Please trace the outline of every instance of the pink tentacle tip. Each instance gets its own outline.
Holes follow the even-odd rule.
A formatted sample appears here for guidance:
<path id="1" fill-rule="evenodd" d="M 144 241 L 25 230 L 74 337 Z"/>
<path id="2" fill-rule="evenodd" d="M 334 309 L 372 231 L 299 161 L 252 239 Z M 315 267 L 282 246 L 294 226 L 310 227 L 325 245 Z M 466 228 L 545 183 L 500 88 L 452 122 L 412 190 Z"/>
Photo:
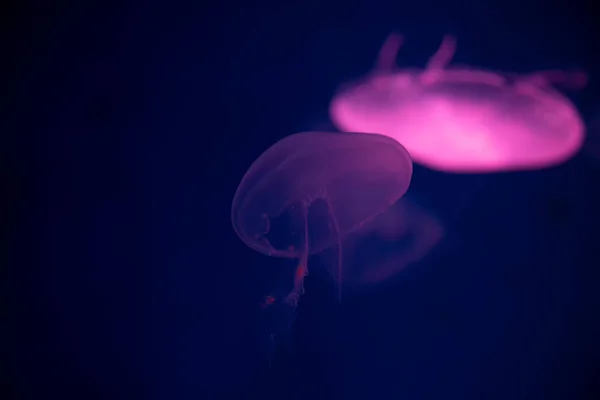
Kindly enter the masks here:
<path id="1" fill-rule="evenodd" d="M 271 305 L 275 303 L 276 299 L 276 298 L 270 295 L 268 295 L 264 297 L 260 303 L 260 307 L 264 309 Z"/>
<path id="2" fill-rule="evenodd" d="M 390 33 L 381 47 L 378 55 L 377 64 L 377 70 L 387 71 L 393 69 L 395 65 L 398 52 L 404 42 L 404 36 L 397 33 Z"/>
<path id="3" fill-rule="evenodd" d="M 391 32 L 386 41 L 386 43 L 387 43 L 391 44 L 389 45 L 395 48 L 400 48 L 404 43 L 404 39 L 405 41 L 404 35 L 400 34 L 396 32 Z"/>
<path id="4" fill-rule="evenodd" d="M 450 63 L 454 55 L 456 50 L 457 42 L 456 38 L 452 35 L 445 35 L 438 49 L 430 58 L 426 66 L 426 70 L 441 70 L 447 67 Z"/>
<path id="5" fill-rule="evenodd" d="M 457 40 L 455 36 L 451 35 L 445 35 L 443 38 L 437 53 L 441 58 L 450 60 L 453 56 L 456 50 L 457 44 Z"/>
<path id="6" fill-rule="evenodd" d="M 455 36 L 451 34 L 445 34 L 442 40 L 442 46 L 450 47 L 454 49 L 455 47 L 456 49 L 457 41 L 456 36 Z"/>

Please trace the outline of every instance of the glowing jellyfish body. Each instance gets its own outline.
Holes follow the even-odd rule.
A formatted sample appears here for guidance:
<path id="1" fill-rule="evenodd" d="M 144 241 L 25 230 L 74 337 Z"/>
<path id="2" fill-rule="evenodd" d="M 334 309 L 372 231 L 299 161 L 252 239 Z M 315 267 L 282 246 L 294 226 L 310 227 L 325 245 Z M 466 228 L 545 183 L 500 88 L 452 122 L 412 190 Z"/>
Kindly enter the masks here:
<path id="1" fill-rule="evenodd" d="M 300 259 L 294 278 L 294 288 L 283 301 L 295 307 L 303 289 L 303 280 L 307 272 L 307 262 L 310 255 L 336 244 L 341 255 L 341 241 L 343 236 L 357 229 L 367 221 L 386 209 L 405 194 L 409 186 L 412 173 L 412 162 L 406 150 L 397 142 L 384 136 L 347 133 L 310 132 L 291 135 L 276 143 L 262 154 L 251 166 L 243 178 L 235 194 L 232 207 L 232 222 L 236 233 L 249 247 L 266 255 Z M 338 261 L 338 280 L 341 275 L 341 256 Z"/>
<path id="2" fill-rule="evenodd" d="M 584 127 L 580 115 L 570 101 L 552 87 L 553 82 L 572 87 L 583 87 L 587 78 L 582 72 L 564 73 L 554 70 L 523 76 L 512 74 L 499 74 L 466 67 L 448 67 L 456 47 L 455 40 L 447 35 L 438 51 L 432 56 L 424 70 L 394 70 L 395 60 L 403 38 L 392 34 L 381 49 L 376 70 L 366 79 L 339 92 L 330 103 L 330 116 L 338 129 L 346 131 L 374 132 L 394 138 L 405 146 L 415 162 L 431 168 L 447 172 L 478 173 L 536 169 L 557 165 L 571 158 L 580 148 L 584 140 Z"/>
<path id="3" fill-rule="evenodd" d="M 410 265 L 418 262 L 425 258 L 436 246 L 442 239 L 444 235 L 444 228 L 438 218 L 409 197 L 405 196 L 396 203 L 353 234 L 347 240 L 344 266 L 344 287 L 351 290 L 358 291 L 369 290 L 393 278 Z"/>

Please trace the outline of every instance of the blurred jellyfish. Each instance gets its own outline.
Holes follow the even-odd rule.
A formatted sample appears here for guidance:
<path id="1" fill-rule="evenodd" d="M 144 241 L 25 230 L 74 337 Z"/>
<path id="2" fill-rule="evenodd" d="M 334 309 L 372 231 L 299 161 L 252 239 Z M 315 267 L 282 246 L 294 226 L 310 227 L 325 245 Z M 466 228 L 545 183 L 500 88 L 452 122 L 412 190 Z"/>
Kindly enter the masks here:
<path id="1" fill-rule="evenodd" d="M 339 255 L 337 272 L 342 275 L 341 243 L 344 236 L 357 229 L 402 197 L 409 187 L 412 171 L 412 163 L 407 151 L 397 142 L 382 135 L 347 134 L 320 132 L 308 132 L 289 136 L 273 145 L 254 162 L 244 176 L 235 194 L 232 206 L 232 220 L 235 231 L 245 244 L 257 251 L 270 256 L 300 259 L 293 278 L 293 288 L 282 301 L 295 307 L 300 296 L 303 292 L 303 281 L 307 271 L 308 256 L 337 244 Z"/>
<path id="2" fill-rule="evenodd" d="M 366 224 L 347 238 L 344 263 L 343 285 L 344 290 L 357 291 L 369 290 L 375 287 L 380 283 L 386 282 L 395 277 L 408 266 L 424 259 L 436 246 L 444 236 L 444 229 L 442 224 L 436 217 L 413 200 L 405 196 L 395 204 Z"/>
<path id="3" fill-rule="evenodd" d="M 415 162 L 436 170 L 458 173 L 478 173 L 537 169 L 558 165 L 570 159 L 580 148 L 584 140 L 584 128 L 580 115 L 572 103 L 551 85 L 558 84 L 572 88 L 581 88 L 587 83 L 586 75 L 582 72 L 544 71 L 522 76 L 515 74 L 502 74 L 466 67 L 448 67 L 457 46 L 452 36 L 445 37 L 439 49 L 429 60 L 424 70 L 414 69 L 399 70 L 394 66 L 398 51 L 403 42 L 402 36 L 392 34 L 381 48 L 376 68 L 367 78 L 356 84 L 348 85 L 335 96 L 330 105 L 330 116 L 338 129 L 345 131 L 374 132 L 394 138 L 405 146 Z"/>

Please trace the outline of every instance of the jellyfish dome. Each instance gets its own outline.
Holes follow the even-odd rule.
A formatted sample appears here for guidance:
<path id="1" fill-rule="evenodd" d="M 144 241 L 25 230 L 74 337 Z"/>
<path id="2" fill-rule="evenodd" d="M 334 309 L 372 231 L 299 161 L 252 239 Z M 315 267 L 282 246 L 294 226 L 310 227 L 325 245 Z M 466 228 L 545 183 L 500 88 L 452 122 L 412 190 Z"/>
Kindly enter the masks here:
<path id="1" fill-rule="evenodd" d="M 468 67 L 449 67 L 457 45 L 453 37 L 446 36 L 439 49 L 431 58 L 423 70 L 413 69 L 398 70 L 394 65 L 397 53 L 403 41 L 400 35 L 391 35 L 381 49 L 377 66 L 371 74 L 358 83 L 346 86 L 335 95 L 330 105 L 330 116 L 337 128 L 344 131 L 376 132 L 395 139 L 404 145 L 415 162 L 440 171 L 458 173 L 482 173 L 539 169 L 561 164 L 578 152 L 584 141 L 584 127 L 581 117 L 572 103 L 554 88 L 553 84 L 561 84 L 567 87 L 580 88 L 586 84 L 586 75 L 581 72 L 544 71 L 525 75 L 495 73 Z"/>
<path id="2" fill-rule="evenodd" d="M 250 167 L 244 176 L 235 194 L 232 207 L 232 221 L 234 229 L 243 242 L 254 250 L 270 256 L 297 258 L 302 254 L 304 244 L 302 236 L 311 229 L 315 236 L 308 235 L 308 247 L 311 254 L 322 250 L 336 243 L 338 238 L 356 229 L 368 220 L 388 208 L 407 191 L 412 174 L 412 163 L 407 151 L 397 142 L 385 136 L 356 133 L 307 132 L 291 135 L 276 143 L 262 154 Z M 270 234 L 274 227 L 277 238 Z M 326 205 L 325 215 L 320 213 Z M 331 225 L 334 218 L 336 227 Z"/>
<path id="3" fill-rule="evenodd" d="M 301 259 L 294 278 L 294 289 L 287 300 L 294 305 L 303 290 L 302 281 L 307 272 L 307 257 L 335 244 L 341 249 L 341 237 L 357 229 L 401 198 L 408 189 L 412 174 L 412 162 L 408 153 L 397 141 L 381 135 L 370 135 L 355 133 L 308 132 L 288 136 L 265 151 L 250 167 L 244 176 L 234 196 L 232 207 L 232 221 L 234 229 L 243 242 L 251 248 L 266 255 Z M 338 270 L 341 274 L 341 257 Z"/>

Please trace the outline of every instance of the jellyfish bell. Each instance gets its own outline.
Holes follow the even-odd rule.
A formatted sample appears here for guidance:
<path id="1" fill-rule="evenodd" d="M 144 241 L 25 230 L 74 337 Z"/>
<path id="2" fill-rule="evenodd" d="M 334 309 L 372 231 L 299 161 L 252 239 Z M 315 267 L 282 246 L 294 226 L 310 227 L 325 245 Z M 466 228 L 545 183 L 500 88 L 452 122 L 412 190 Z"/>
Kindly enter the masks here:
<path id="1" fill-rule="evenodd" d="M 378 134 L 315 132 L 307 132 L 288 136 L 267 149 L 250 167 L 244 176 L 234 196 L 232 207 L 232 221 L 234 229 L 243 242 L 251 248 L 266 255 L 299 259 L 293 279 L 293 289 L 283 300 L 295 307 L 303 289 L 303 280 L 307 272 L 308 256 L 337 244 L 339 255 L 343 237 L 358 228 L 401 198 L 408 189 L 412 173 L 412 162 L 408 153 L 397 141 Z M 341 275 L 341 257 L 338 257 L 338 271 Z"/>
<path id="2" fill-rule="evenodd" d="M 345 255 L 343 280 L 341 283 L 346 291 L 355 293 L 373 290 L 383 284 L 392 280 L 408 267 L 423 260 L 438 244 L 444 236 L 444 227 L 442 223 L 435 215 L 409 196 L 404 196 L 393 205 L 349 236 L 345 244 Z"/>
<path id="3" fill-rule="evenodd" d="M 407 191 L 412 174 L 412 163 L 409 155 L 401 144 L 382 135 L 368 135 L 357 133 L 307 132 L 289 136 L 271 146 L 253 163 L 244 176 L 235 194 L 232 206 L 232 222 L 235 231 L 246 245 L 266 255 L 293 258 L 299 258 L 304 251 L 303 245 L 308 245 L 310 255 L 336 243 L 338 232 L 332 231 L 303 242 L 301 233 L 306 235 L 305 224 L 309 209 L 317 200 L 323 200 L 330 206 L 331 218 L 335 218 L 341 235 L 350 232 L 391 205 Z M 283 218 L 284 214 L 289 220 L 289 243 L 274 245 L 267 238 L 274 218 Z M 299 221 L 293 217 L 301 217 Z"/>
<path id="4" fill-rule="evenodd" d="M 545 168 L 564 163 L 580 150 L 584 139 L 584 128 L 580 115 L 572 103 L 555 89 L 553 85 L 561 85 L 567 88 L 581 88 L 587 83 L 586 75 L 581 72 L 544 71 L 527 75 L 503 74 L 466 67 L 448 67 L 457 46 L 454 37 L 446 36 L 437 52 L 432 56 L 424 70 L 395 68 L 396 55 L 402 43 L 401 36 L 391 35 L 382 47 L 375 70 L 361 81 L 343 87 L 333 98 L 330 105 L 330 116 L 337 128 L 344 131 L 375 132 L 394 138 L 405 146 L 415 162 L 436 170 L 458 173 L 481 173 Z"/>

